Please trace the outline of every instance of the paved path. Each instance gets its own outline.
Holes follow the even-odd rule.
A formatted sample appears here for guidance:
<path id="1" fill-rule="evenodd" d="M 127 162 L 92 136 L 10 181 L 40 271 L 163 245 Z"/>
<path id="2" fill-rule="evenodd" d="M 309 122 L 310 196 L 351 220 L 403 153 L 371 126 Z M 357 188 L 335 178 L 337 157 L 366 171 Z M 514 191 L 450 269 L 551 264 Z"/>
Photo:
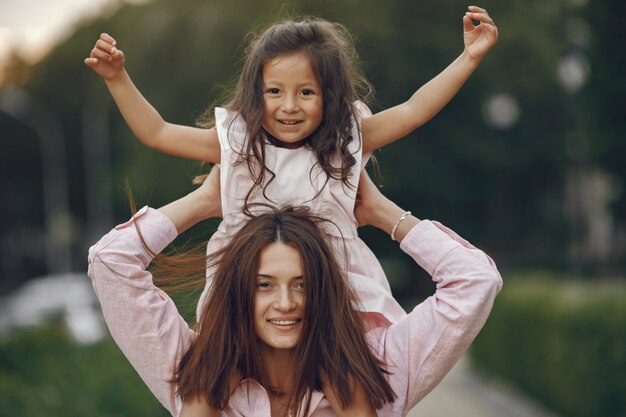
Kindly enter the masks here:
<path id="1" fill-rule="evenodd" d="M 436 388 L 409 413 L 407 417 L 558 417 L 548 412 L 524 396 L 510 388 L 486 380 L 475 373 L 472 369 L 468 358 L 464 357 L 459 362 Z"/>

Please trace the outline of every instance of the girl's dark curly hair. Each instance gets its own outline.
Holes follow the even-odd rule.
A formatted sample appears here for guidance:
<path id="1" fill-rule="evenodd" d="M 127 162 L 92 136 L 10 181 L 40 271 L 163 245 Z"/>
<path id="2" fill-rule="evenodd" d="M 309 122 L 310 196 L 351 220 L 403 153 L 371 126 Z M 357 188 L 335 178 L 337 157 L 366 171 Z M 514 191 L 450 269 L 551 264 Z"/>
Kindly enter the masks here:
<path id="1" fill-rule="evenodd" d="M 354 140 L 352 133 L 353 122 L 358 116 L 352 102 L 358 100 L 367 101 L 373 89 L 359 68 L 359 62 L 352 38 L 344 26 L 316 18 L 308 18 L 298 21 L 288 20 L 275 24 L 253 38 L 245 53 L 244 65 L 231 99 L 224 107 L 236 112 L 246 122 L 248 138 L 239 158 L 239 163 L 246 163 L 254 183 L 246 198 L 246 202 L 258 186 L 264 190 L 276 175 L 265 164 L 264 143 L 273 139 L 263 128 L 263 68 L 266 63 L 277 56 L 298 52 L 306 53 L 321 84 L 323 103 L 323 117 L 320 125 L 308 139 L 306 144 L 316 156 L 319 165 L 327 175 L 327 182 L 330 178 L 338 179 L 351 188 L 357 186 L 348 182 L 350 170 L 357 162 L 347 146 Z M 208 109 L 198 122 L 201 127 L 214 127 L 213 109 Z"/>

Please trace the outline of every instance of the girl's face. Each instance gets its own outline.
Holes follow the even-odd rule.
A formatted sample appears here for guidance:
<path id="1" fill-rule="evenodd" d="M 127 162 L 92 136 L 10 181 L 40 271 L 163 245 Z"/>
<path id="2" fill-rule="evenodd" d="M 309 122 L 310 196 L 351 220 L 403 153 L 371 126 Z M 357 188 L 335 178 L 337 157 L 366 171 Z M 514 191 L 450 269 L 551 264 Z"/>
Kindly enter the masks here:
<path id="1" fill-rule="evenodd" d="M 320 125 L 323 115 L 323 101 L 321 86 L 317 76 L 312 67 L 308 56 L 302 51 L 278 56 L 268 61 L 263 67 L 263 91 L 264 103 L 263 126 L 272 136 L 280 141 L 286 148 L 296 148 L 302 146 L 306 140 Z"/>
<path id="2" fill-rule="evenodd" d="M 256 283 L 254 315 L 255 327 L 255 332 L 257 336 L 271 352 L 275 352 L 293 349 L 298 343 L 302 329 L 302 319 L 304 311 L 305 292 L 302 262 L 299 252 L 292 247 L 276 241 L 263 249 L 260 255 L 259 268 Z"/>

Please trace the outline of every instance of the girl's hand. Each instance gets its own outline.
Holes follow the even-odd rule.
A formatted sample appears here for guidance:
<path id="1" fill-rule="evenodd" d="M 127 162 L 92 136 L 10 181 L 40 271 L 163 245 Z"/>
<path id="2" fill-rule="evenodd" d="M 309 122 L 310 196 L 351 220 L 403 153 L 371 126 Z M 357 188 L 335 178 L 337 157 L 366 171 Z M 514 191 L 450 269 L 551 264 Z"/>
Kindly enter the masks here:
<path id="1" fill-rule="evenodd" d="M 481 60 L 486 54 L 495 44 L 498 38 L 498 30 L 493 20 L 489 17 L 488 13 L 485 9 L 475 6 L 469 6 L 468 11 L 463 18 L 464 38 L 465 49 L 469 56 L 473 59 Z M 472 20 L 480 21 L 478 25 L 474 26 Z"/>
<path id="2" fill-rule="evenodd" d="M 212 168 L 209 174 L 198 178 L 202 181 L 200 186 L 196 191 L 199 195 L 201 200 L 199 205 L 206 208 L 205 214 L 205 218 L 213 218 L 222 217 L 221 195 L 220 188 L 220 165 L 216 164 Z M 201 182 L 193 180 L 197 184 Z"/>
<path id="3" fill-rule="evenodd" d="M 89 57 L 84 60 L 85 64 L 106 80 L 112 80 L 120 74 L 124 67 L 124 55 L 122 51 L 116 48 L 116 40 L 106 33 L 102 33 L 91 52 Z"/>

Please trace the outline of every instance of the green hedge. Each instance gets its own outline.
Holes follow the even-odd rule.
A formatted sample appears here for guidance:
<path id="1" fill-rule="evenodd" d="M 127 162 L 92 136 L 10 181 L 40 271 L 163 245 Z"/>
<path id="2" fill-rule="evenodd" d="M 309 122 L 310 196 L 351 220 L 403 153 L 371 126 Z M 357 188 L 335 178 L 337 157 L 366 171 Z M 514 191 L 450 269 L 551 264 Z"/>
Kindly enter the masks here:
<path id="1" fill-rule="evenodd" d="M 558 281 L 533 277 L 517 277 L 505 281 L 504 289 L 497 299 L 492 313 L 485 327 L 474 343 L 471 354 L 479 368 L 508 380 L 559 414 L 570 417 L 626 417 L 626 289 L 623 284 L 613 283 Z"/>
<path id="2" fill-rule="evenodd" d="M 141 416 L 164 417 L 170 415 L 152 395 L 117 347 L 110 338 L 90 346 L 75 345 L 66 334 L 63 324 L 52 324 L 41 327 L 17 331 L 0 336 L 0 417 L 18 416 L 25 417 L 106 417 Z"/>

